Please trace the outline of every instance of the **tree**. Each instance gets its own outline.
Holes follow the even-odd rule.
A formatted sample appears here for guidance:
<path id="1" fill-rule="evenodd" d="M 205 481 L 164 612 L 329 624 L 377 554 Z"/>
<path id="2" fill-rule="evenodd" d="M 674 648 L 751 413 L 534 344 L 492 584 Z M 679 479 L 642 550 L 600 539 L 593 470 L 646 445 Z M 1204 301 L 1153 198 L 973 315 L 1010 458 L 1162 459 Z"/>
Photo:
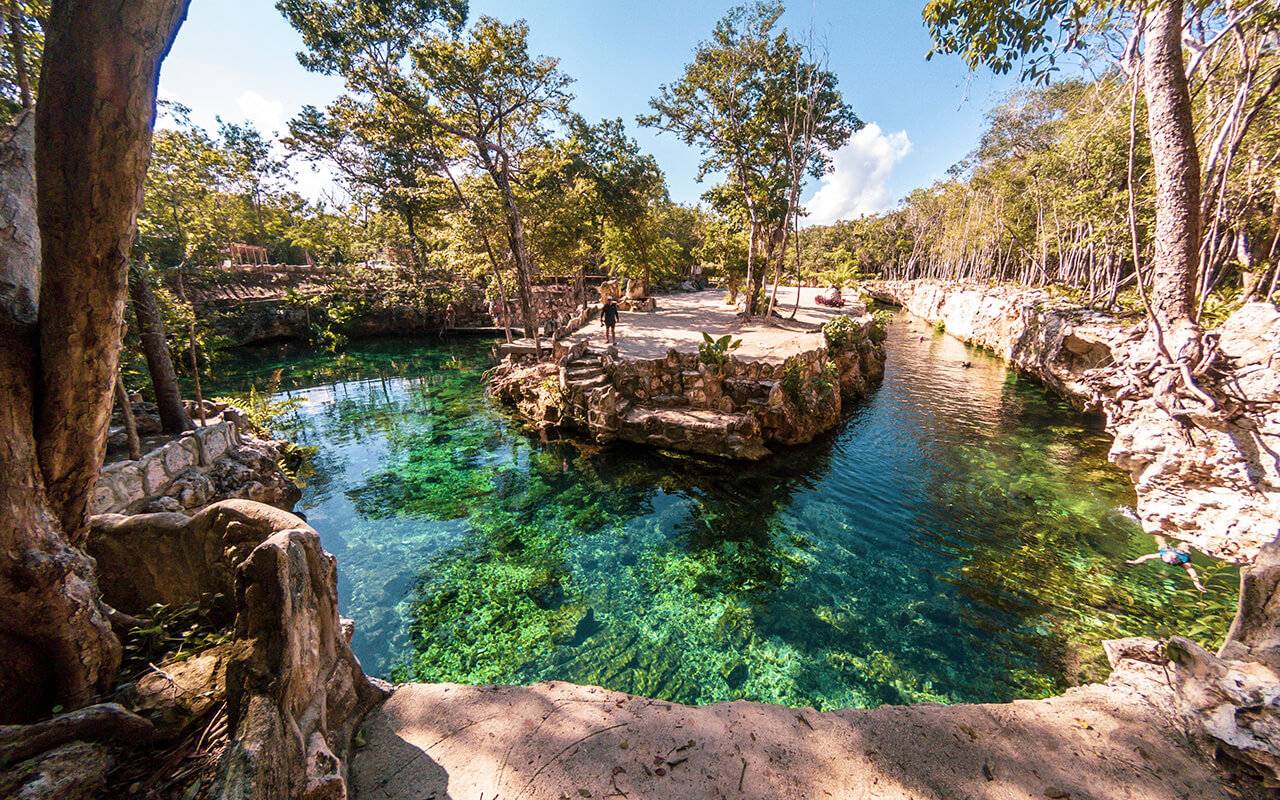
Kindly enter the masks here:
<path id="1" fill-rule="evenodd" d="M 128 275 L 129 295 L 138 327 L 141 344 L 151 381 L 163 434 L 177 434 L 195 427 L 183 404 L 176 373 L 171 357 L 164 324 L 151 283 L 151 271 L 145 263 L 132 261 Z"/>
<path id="2" fill-rule="evenodd" d="M 314 164 L 327 164 L 335 169 L 348 192 L 354 197 L 369 198 L 371 202 L 399 215 L 405 223 L 410 246 L 418 260 L 424 256 L 423 228 L 428 215 L 439 210 L 439 204 L 430 201 L 440 193 L 427 190 L 422 177 L 437 169 L 437 149 L 426 126 L 398 102 L 390 104 L 376 100 L 365 101 L 342 96 L 323 111 L 307 105 L 289 124 L 289 136 L 282 141 L 288 149 Z"/>
<path id="3" fill-rule="evenodd" d="M 5 252 L 0 279 L 21 290 L 4 294 L 0 315 L 0 417 L 0 507 L 0 550 L 6 554 L 0 573 L 0 661 L 5 697 L 0 713 L 8 720 L 30 718 L 54 703 L 76 708 L 112 685 L 121 650 L 97 593 L 92 561 L 84 553 L 87 502 L 101 466 L 115 381 L 126 290 L 126 264 L 150 149 L 159 68 L 187 11 L 188 0 L 148 0 L 125 4 L 103 0 L 54 0 L 48 21 L 35 124 L 36 188 L 40 241 L 37 253 L 32 230 Z"/>
<path id="4" fill-rule="evenodd" d="M 639 118 L 641 123 L 674 133 L 687 144 L 699 147 L 703 154 L 698 179 L 722 171 L 729 181 L 704 195 L 723 213 L 740 206 L 748 225 L 747 282 L 750 287 L 745 308 L 748 317 L 756 312 L 757 296 L 773 256 L 785 257 L 785 238 L 806 175 L 822 175 L 831 167 L 826 152 L 842 145 L 861 124 L 836 89 L 837 80 L 806 48 L 791 40 L 787 32 L 773 33 L 784 8 L 777 0 L 760 0 L 752 5 L 734 8 L 716 25 L 710 42 L 700 44 L 680 81 L 664 87 L 649 103 L 656 113 Z M 765 246 L 765 270 L 756 271 L 756 253 L 759 246 Z"/>
<path id="5" fill-rule="evenodd" d="M 5 0 L 0 7 L 0 20 L 5 30 L 5 46 L 0 48 L 0 108 L 6 120 L 20 110 L 34 108 L 35 94 L 32 84 L 32 76 L 38 76 L 43 55 L 44 29 L 49 12 L 47 0 Z"/>
<path id="6" fill-rule="evenodd" d="M 278 0 L 277 7 L 301 34 L 308 49 L 298 57 L 309 70 L 342 75 L 352 89 L 389 101 L 398 101 L 445 137 L 451 137 L 470 146 L 472 165 L 488 175 L 504 202 L 508 241 L 514 261 L 526 336 L 537 339 L 537 326 L 531 286 L 532 265 L 526 246 L 522 214 L 514 186 L 521 152 L 542 138 L 544 117 L 567 113 L 569 79 L 558 71 L 556 59 L 531 57 L 527 48 L 527 26 L 523 21 L 508 25 L 484 16 L 464 36 L 432 34 L 436 25 L 447 24 L 456 34 L 465 14 L 465 3 L 446 0 L 368 0 L 341 4 L 327 0 Z M 448 142 L 440 142 L 441 154 L 454 151 Z"/>
<path id="7" fill-rule="evenodd" d="M 1146 101 L 1148 129 L 1155 181 L 1155 233 L 1150 306 L 1156 330 L 1174 331 L 1172 350 L 1180 360 L 1198 361 L 1195 296 L 1202 241 L 1201 167 L 1188 80 L 1212 49 L 1233 37 L 1242 51 L 1259 50 L 1280 19 L 1280 11 L 1271 3 L 1205 3 L 1189 5 L 1193 25 L 1184 26 L 1182 3 L 1153 0 L 1133 0 L 1127 3 L 1072 0 L 930 0 L 923 12 L 938 53 L 961 53 L 971 67 L 985 65 L 1004 73 L 1021 63 L 1023 77 L 1043 82 L 1051 77 L 1057 56 L 1084 46 L 1091 31 L 1122 31 L 1128 40 L 1120 65 L 1140 84 Z M 1254 114 L 1241 114 L 1239 109 L 1223 123 L 1232 128 L 1234 146 L 1238 147 Z M 1190 64 L 1184 60 L 1182 34 L 1185 26 L 1199 35 Z M 1254 113 L 1274 90 L 1274 85 L 1253 105 Z M 1133 226 L 1134 256 L 1138 257 L 1136 222 Z M 1189 352 L 1177 354 L 1185 342 Z M 1217 145 L 1211 162 L 1217 164 Z"/>
<path id="8" fill-rule="evenodd" d="M 270 243 L 263 210 L 266 194 L 273 192 L 281 178 L 287 174 L 285 163 L 273 153 L 272 144 L 249 122 L 239 124 L 226 122 L 218 117 L 219 131 L 222 141 L 222 151 L 226 164 L 225 174 L 231 191 L 240 194 L 253 217 L 256 228 L 258 246 L 266 248 Z"/>

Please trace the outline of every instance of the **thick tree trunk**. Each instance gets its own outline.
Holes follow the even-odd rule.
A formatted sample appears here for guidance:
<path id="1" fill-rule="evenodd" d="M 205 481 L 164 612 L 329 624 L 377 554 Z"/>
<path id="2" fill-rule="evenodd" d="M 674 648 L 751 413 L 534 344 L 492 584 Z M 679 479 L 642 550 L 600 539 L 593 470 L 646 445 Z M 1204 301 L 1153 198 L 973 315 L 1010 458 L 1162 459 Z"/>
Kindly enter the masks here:
<path id="1" fill-rule="evenodd" d="M 56 701 L 69 707 L 85 704 L 96 690 L 105 689 L 119 662 L 119 646 L 97 601 L 92 559 L 68 544 L 54 515 L 47 509 L 34 432 L 38 378 L 38 310 L 40 295 L 40 241 L 35 209 L 34 120 L 29 114 L 21 116 L 0 144 L 0 203 L 11 232 L 0 239 L 0 346 L 0 654 L 0 722 L 19 722 L 38 717 Z M 114 383 L 114 374 L 107 377 L 109 391 Z"/>
<path id="2" fill-rule="evenodd" d="M 31 166 L 7 144 L 1 197 L 11 233 L 0 239 L 0 422 L 0 684 L 0 717 L 7 721 L 30 719 L 56 702 L 68 708 L 82 706 L 110 686 L 120 661 L 120 647 L 99 601 L 92 560 L 75 545 L 83 542 L 85 508 L 101 464 L 117 366 L 124 298 L 125 263 L 149 155 L 158 67 L 185 13 L 188 0 L 54 0 L 49 19 L 34 141 L 39 217 L 32 211 Z"/>
<path id="3" fill-rule="evenodd" d="M 167 434 L 175 434 L 194 429 L 195 426 L 183 405 L 176 373 L 172 362 L 165 329 L 154 294 L 147 275 L 139 267 L 131 270 L 128 278 L 130 299 L 137 319 L 142 347 L 151 378 L 163 432 Z"/>
<path id="4" fill-rule="evenodd" d="M 40 230 L 43 244 L 40 331 L 41 406 L 37 417 L 38 450 L 49 506 L 73 544 L 83 543 L 87 502 L 101 466 L 119 352 L 126 280 L 126 265 L 150 154 L 159 68 L 185 15 L 190 0 L 54 0 L 49 17 L 36 128 L 36 156 Z"/>
<path id="5" fill-rule="evenodd" d="M 1167 331 L 1186 328 L 1193 322 L 1195 277 L 1197 271 L 1200 234 L 1200 166 L 1192 120 L 1191 102 L 1185 75 L 1181 45 L 1181 3 L 1173 3 L 1152 9 L 1145 28 L 1143 86 L 1148 108 L 1148 122 L 1156 189 L 1152 305 L 1157 320 Z"/>

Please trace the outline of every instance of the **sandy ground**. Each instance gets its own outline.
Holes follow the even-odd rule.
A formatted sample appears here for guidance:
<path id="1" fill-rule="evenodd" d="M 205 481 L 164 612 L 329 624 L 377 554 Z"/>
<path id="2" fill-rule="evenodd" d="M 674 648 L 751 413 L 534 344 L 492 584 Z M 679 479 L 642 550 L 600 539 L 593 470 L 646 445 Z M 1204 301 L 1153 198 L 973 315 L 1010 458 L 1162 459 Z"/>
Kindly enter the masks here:
<path id="1" fill-rule="evenodd" d="M 1048 700 L 995 705 L 886 707 L 826 712 L 740 701 L 695 708 L 557 681 L 526 687 L 467 687 L 449 684 L 401 686 L 364 724 L 365 745 L 352 760 L 352 787 L 357 800 L 572 800 L 619 797 L 629 800 L 692 800 L 696 798 L 885 800 L 1036 800 L 1171 799 L 1219 800 L 1257 796 L 1225 784 L 1202 755 L 1187 744 L 1160 705 L 1120 687 L 1088 686 Z"/>
<path id="2" fill-rule="evenodd" d="M 780 361 L 793 354 L 814 349 L 825 344 L 819 329 L 830 317 L 843 311 L 819 306 L 813 301 L 819 289 L 801 289 L 799 310 L 794 320 L 789 319 L 796 300 L 796 288 L 780 287 L 778 305 L 783 317 L 767 324 L 757 319 L 745 326 L 734 307 L 725 304 L 726 290 L 710 289 L 694 293 L 656 296 L 657 310 L 653 312 L 621 312 L 617 329 L 617 346 L 621 357 L 632 359 L 661 358 L 672 348 L 682 352 L 696 352 L 704 331 L 717 338 L 727 333 L 743 340 L 743 345 L 735 353 L 738 358 Z M 597 319 L 566 339 L 570 345 L 589 339 L 593 350 L 604 350 L 604 329 Z"/>

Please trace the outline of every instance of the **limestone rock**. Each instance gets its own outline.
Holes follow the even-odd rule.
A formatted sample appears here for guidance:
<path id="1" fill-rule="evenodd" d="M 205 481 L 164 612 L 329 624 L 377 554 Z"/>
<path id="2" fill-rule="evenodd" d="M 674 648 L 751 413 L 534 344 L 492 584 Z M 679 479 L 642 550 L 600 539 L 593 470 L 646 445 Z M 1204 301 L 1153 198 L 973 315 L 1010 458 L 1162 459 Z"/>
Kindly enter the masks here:
<path id="1" fill-rule="evenodd" d="M 346 797 L 346 768 L 353 734 L 365 712 L 385 696 L 385 690 L 366 678 L 345 638 L 337 610 L 335 559 L 321 549 L 318 534 L 302 524 L 275 532 L 239 566 L 236 577 L 236 652 L 227 672 L 228 712 L 232 741 L 224 756 L 215 795 L 226 800 L 240 800 L 294 797 L 313 799 Z"/>
<path id="2" fill-rule="evenodd" d="M 147 673 L 124 689 L 120 700 L 153 722 L 162 735 L 180 733 L 194 720 L 201 720 L 219 704 L 226 693 L 226 666 L 234 650 L 233 642 L 209 648 L 192 657 L 159 665 L 159 670 Z"/>
<path id="3" fill-rule="evenodd" d="M 1104 410 L 1114 439 L 1109 458 L 1132 475 L 1138 495 L 1137 513 L 1145 531 L 1181 540 L 1211 555 L 1240 564 L 1249 562 L 1280 530 L 1280 410 L 1280 358 L 1280 310 L 1263 302 L 1245 305 L 1209 336 L 1217 338 L 1223 355 L 1221 384 L 1238 397 L 1224 413 L 1176 419 L 1159 405 L 1149 390 L 1136 391 L 1133 382 L 1125 377 L 1127 366 L 1149 363 L 1154 349 L 1143 328 L 1061 302 L 1042 290 L 1013 287 L 968 286 L 930 281 L 871 282 L 865 287 L 875 298 L 899 304 L 930 322 L 943 322 L 947 333 L 997 352 L 1020 372 L 1040 379 L 1079 408 Z"/>
<path id="4" fill-rule="evenodd" d="M 95 800 L 105 785 L 107 773 L 116 765 L 116 759 L 110 748 L 103 744 L 82 742 L 70 742 L 0 772 L 0 796 L 17 800 Z"/>
<path id="5" fill-rule="evenodd" d="M 302 520 L 280 509 L 242 500 L 226 500 L 210 506 L 191 518 L 177 512 L 127 516 L 109 514 L 92 517 L 87 550 L 98 562 L 99 584 L 106 602 L 128 614 L 141 615 L 153 604 L 183 605 L 221 594 L 221 607 L 230 620 L 236 568 L 251 551 L 278 529 L 308 528 Z"/>

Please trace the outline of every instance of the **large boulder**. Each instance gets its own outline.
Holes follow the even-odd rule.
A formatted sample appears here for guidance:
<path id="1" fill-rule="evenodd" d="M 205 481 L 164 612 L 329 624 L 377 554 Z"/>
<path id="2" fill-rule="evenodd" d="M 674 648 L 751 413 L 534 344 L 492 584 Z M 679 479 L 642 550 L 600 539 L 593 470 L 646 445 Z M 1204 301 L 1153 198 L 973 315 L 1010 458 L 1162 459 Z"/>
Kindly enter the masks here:
<path id="1" fill-rule="evenodd" d="M 245 500 L 226 500 L 209 506 L 191 519 L 180 513 L 160 513 L 129 516 L 109 514 L 93 516 L 86 550 L 97 560 L 99 586 L 108 605 L 129 614 L 143 614 L 152 604 L 183 605 L 221 595 L 217 604 L 229 620 L 235 609 L 233 603 L 236 568 L 259 545 L 276 531 L 298 528 L 310 530 L 300 518 L 272 506 Z"/>

